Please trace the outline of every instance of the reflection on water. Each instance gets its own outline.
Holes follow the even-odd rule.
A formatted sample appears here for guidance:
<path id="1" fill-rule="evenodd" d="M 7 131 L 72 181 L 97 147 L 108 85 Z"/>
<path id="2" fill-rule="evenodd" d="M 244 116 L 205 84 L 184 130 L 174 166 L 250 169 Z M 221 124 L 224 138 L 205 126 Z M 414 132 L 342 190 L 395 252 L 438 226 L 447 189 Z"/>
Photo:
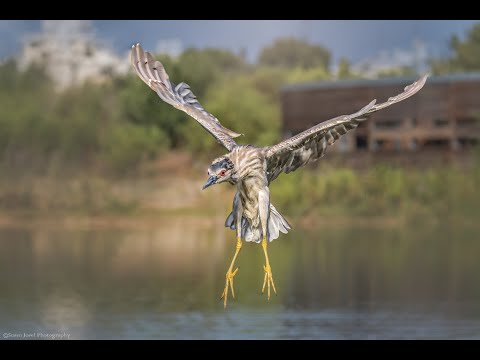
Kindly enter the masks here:
<path id="1" fill-rule="evenodd" d="M 258 244 L 245 244 L 238 260 L 239 272 L 236 277 L 236 297 L 224 312 L 219 296 L 223 290 L 225 272 L 233 254 L 235 245 L 234 233 L 215 223 L 207 224 L 192 217 L 163 219 L 154 229 L 115 230 L 9 229 L 0 229 L 0 333 L 68 333 L 73 338 L 377 338 L 480 338 L 480 260 L 480 243 L 475 229 L 401 229 L 325 228 L 308 231 L 296 228 L 289 234 L 273 242 L 269 251 L 278 296 L 273 296 L 269 303 L 260 293 L 263 277 L 263 251 Z"/>

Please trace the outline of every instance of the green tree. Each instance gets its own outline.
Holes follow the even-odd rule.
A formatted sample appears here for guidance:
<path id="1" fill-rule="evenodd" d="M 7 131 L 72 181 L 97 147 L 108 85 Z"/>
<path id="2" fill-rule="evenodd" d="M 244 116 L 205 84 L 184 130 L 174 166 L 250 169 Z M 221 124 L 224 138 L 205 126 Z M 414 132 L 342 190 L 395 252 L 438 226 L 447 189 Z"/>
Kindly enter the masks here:
<path id="1" fill-rule="evenodd" d="M 37 67 L 32 67 L 23 72 L 19 72 L 16 65 L 12 60 L 0 65 L 0 107 L 2 111 L 0 118 L 0 155 L 4 166 L 13 169 L 28 171 L 34 166 L 34 161 L 42 158 L 44 153 L 50 151 L 53 146 L 45 141 L 45 135 L 50 132 L 50 116 L 54 101 L 52 84 L 41 68 Z"/>
<path id="2" fill-rule="evenodd" d="M 339 61 L 338 70 L 337 75 L 339 79 L 351 78 L 353 75 L 350 68 L 351 67 L 350 63 L 347 58 L 342 57 Z"/>
<path id="3" fill-rule="evenodd" d="M 465 40 L 461 41 L 457 36 L 453 36 L 450 42 L 451 49 L 455 52 L 451 62 L 453 69 L 458 69 L 466 71 L 476 71 L 480 70 L 480 22 L 471 28 L 468 32 Z"/>
<path id="4" fill-rule="evenodd" d="M 216 116 L 224 126 L 237 132 L 246 134 L 235 140 L 240 144 L 270 145 L 279 139 L 280 129 L 280 116 L 279 105 L 267 95 L 256 89 L 253 80 L 242 76 L 236 76 L 230 78 L 226 78 L 217 83 L 212 85 L 202 102 L 207 110 Z M 225 151 L 203 128 L 192 119 L 185 129 L 186 146 L 195 151 L 200 151 L 211 156 L 212 152 L 219 154 Z"/>
<path id="5" fill-rule="evenodd" d="M 271 45 L 263 48 L 259 56 L 258 63 L 263 66 L 277 66 L 289 68 L 300 67 L 305 68 L 322 67 L 328 71 L 330 65 L 331 55 L 329 50 L 319 45 L 314 45 L 302 40 L 300 40 L 293 38 L 282 38 L 277 40 Z"/>
<path id="6" fill-rule="evenodd" d="M 442 74 L 461 71 L 464 72 L 480 71 L 480 23 L 476 23 L 472 28 L 468 30 L 465 39 L 461 40 L 455 35 L 452 36 L 450 40 L 450 48 L 452 52 L 451 57 L 444 59 L 431 59 L 430 64 L 433 73 L 438 74 Z"/>
<path id="7" fill-rule="evenodd" d="M 140 126 L 129 123 L 121 123 L 110 129 L 102 140 L 102 148 L 101 157 L 105 162 L 108 169 L 113 171 L 118 174 L 132 173 L 144 161 L 153 159 L 161 152 L 165 150 L 169 145 L 169 141 L 166 135 L 158 127 L 152 126 Z"/>
<path id="8" fill-rule="evenodd" d="M 203 96 L 212 83 L 216 82 L 219 79 L 228 74 L 241 72 L 245 71 L 248 67 L 243 58 L 227 50 L 209 48 L 205 49 L 200 49 L 190 48 L 180 55 L 176 63 L 177 68 L 179 69 L 178 74 L 170 74 L 169 68 L 165 68 L 170 75 L 170 79 L 176 83 L 183 81 L 189 84 L 197 96 Z"/>
<path id="9" fill-rule="evenodd" d="M 173 146 L 178 146 L 182 141 L 182 129 L 188 120 L 188 116 L 182 112 L 163 102 L 154 91 L 148 88 L 137 76 L 132 74 L 122 79 L 116 81 L 114 92 L 118 95 L 119 100 L 118 104 L 119 118 L 127 122 L 135 125 L 148 127 L 155 126 L 165 133 Z M 175 69 L 175 65 L 169 69 Z"/>
<path id="10" fill-rule="evenodd" d="M 417 75 L 417 73 L 414 67 L 412 66 L 400 66 L 396 67 L 393 67 L 389 69 L 381 70 L 377 73 L 378 78 L 397 77 L 413 77 Z"/>
<path id="11" fill-rule="evenodd" d="M 326 80 L 331 80 L 331 75 L 322 67 L 304 68 L 298 67 L 294 68 L 287 72 L 287 78 L 286 83 L 293 83 L 306 82 Z"/>

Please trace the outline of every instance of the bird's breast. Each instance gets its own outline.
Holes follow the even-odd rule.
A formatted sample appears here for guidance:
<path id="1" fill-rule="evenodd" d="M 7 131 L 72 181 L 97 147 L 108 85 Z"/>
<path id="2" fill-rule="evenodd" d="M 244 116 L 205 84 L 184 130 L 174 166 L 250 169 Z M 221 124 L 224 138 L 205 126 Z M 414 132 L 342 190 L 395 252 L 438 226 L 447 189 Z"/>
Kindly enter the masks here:
<path id="1" fill-rule="evenodd" d="M 239 146 L 231 152 L 230 157 L 235 165 L 237 180 L 237 188 L 243 208 L 243 216 L 247 219 L 251 226 L 255 227 L 259 226 L 259 214 L 258 197 L 260 189 L 268 185 L 266 174 L 266 164 L 263 149 L 252 146 Z"/>
<path id="2" fill-rule="evenodd" d="M 259 224 L 259 210 L 258 197 L 260 189 L 263 187 L 263 180 L 258 178 L 252 177 L 244 179 L 237 184 L 241 202 L 243 209 L 243 215 L 249 222 L 252 226 L 257 227 Z"/>

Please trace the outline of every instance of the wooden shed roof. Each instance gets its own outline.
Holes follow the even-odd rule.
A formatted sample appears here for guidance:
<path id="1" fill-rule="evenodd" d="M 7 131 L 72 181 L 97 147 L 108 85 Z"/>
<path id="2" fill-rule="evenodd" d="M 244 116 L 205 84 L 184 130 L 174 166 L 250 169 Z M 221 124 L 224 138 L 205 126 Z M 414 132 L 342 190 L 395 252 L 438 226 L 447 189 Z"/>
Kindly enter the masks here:
<path id="1" fill-rule="evenodd" d="M 406 84 L 407 85 L 414 82 L 418 77 L 396 77 L 394 78 L 366 79 L 354 79 L 331 81 L 317 81 L 291 84 L 283 86 L 281 90 L 284 92 L 304 91 L 320 89 L 341 88 L 368 87 L 376 87 L 398 85 Z M 427 80 L 427 84 L 442 84 L 454 82 L 480 81 L 480 73 L 462 73 L 439 76 L 432 76 Z"/>

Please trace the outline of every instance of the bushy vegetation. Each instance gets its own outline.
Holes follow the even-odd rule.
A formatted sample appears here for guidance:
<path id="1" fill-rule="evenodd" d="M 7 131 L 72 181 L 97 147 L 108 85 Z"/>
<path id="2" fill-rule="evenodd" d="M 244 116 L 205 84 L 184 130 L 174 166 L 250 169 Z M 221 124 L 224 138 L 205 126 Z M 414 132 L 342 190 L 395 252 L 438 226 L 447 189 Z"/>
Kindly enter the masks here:
<path id="1" fill-rule="evenodd" d="M 364 171 L 359 171 L 348 168 L 334 168 L 327 165 L 315 171 L 298 171 L 285 176 L 280 176 L 271 186 L 274 201 L 279 209 L 286 209 L 292 215 L 314 214 L 319 215 L 333 215 L 402 216 L 410 220 L 429 218 L 443 219 L 457 217 L 474 218 L 480 216 L 480 192 L 477 187 L 480 182 L 480 165 L 467 170 L 454 166 L 444 167 L 434 166 L 428 169 L 403 168 L 380 164 Z"/>
<path id="2" fill-rule="evenodd" d="M 103 84 L 87 84 L 69 89 L 59 95 L 54 91 L 51 82 L 43 73 L 41 69 L 32 68 L 25 72 L 19 72 L 12 61 L 0 67 L 0 105 L 3 111 L 0 117 L 0 153 L 2 176 L 20 176 L 43 175 L 50 172 L 56 173 L 95 171 L 116 173 L 131 170 L 144 159 L 153 157 L 169 147 L 169 138 L 164 128 L 147 122 L 136 122 L 129 117 L 122 99 L 123 93 L 115 88 L 115 82 Z"/>

